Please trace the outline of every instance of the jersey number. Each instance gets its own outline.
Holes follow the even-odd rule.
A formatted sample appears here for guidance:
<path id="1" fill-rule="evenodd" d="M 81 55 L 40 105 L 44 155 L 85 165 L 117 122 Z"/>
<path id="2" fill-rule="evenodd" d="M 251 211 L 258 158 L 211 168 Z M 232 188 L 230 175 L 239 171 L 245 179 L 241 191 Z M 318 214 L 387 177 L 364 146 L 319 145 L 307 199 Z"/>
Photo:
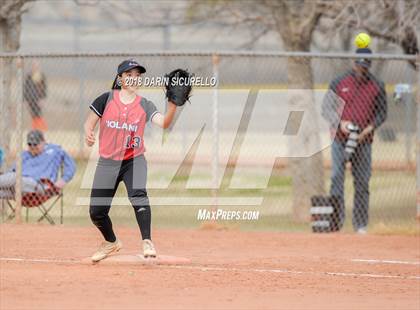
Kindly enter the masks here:
<path id="1" fill-rule="evenodd" d="M 141 137 L 137 136 L 133 136 L 133 138 L 131 135 L 126 137 L 126 142 L 125 144 L 126 148 L 139 148 L 141 143 Z"/>

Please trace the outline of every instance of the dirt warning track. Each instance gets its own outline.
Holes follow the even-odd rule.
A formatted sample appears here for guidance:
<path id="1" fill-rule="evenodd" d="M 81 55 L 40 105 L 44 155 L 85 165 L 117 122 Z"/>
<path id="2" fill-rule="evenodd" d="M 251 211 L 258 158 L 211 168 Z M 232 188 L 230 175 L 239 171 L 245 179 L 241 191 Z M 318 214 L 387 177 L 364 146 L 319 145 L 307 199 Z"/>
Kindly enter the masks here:
<path id="1" fill-rule="evenodd" d="M 256 232 L 200 230 L 156 230 L 153 236 L 158 252 L 164 254 L 164 258 L 183 258 L 179 261 L 169 260 L 169 263 L 151 264 L 119 262 L 93 264 L 87 263 L 87 259 L 99 244 L 100 238 L 96 229 L 90 228 L 8 224 L 0 226 L 1 243 L 0 254 L 0 309 L 228 309 L 420 309 L 420 245 L 418 236 L 362 236 L 347 234 L 322 235 Z M 116 232 L 124 244 L 123 250 L 118 255 L 126 259 L 141 251 L 138 229 L 116 227 Z"/>

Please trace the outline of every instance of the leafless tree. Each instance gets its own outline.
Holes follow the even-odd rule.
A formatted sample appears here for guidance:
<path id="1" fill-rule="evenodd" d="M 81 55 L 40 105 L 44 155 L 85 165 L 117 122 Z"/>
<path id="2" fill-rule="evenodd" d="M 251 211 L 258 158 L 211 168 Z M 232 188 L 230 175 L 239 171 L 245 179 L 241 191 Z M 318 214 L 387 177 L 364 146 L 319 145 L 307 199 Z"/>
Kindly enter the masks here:
<path id="1" fill-rule="evenodd" d="M 19 48 L 20 44 L 21 22 L 22 14 L 25 12 L 26 4 L 33 0 L 4 0 L 0 2 L 0 52 L 16 52 Z M 11 89 L 14 76 L 13 63 L 12 58 L 3 58 L 1 63 L 1 86 L 3 91 L 0 94 L 0 111 L 1 118 L 0 123 L 1 137 L 0 144 L 5 150 L 6 154 L 10 154 L 9 144 L 10 138 L 10 115 L 12 115 L 12 106 L 13 100 L 10 100 L 12 92 Z"/>
<path id="2" fill-rule="evenodd" d="M 420 30 L 420 1 L 414 0 L 390 0 L 370 1 L 355 0 L 351 1 L 336 1 L 326 2 L 321 4 L 324 10 L 323 19 L 331 22 L 329 28 L 322 29 L 327 37 L 335 36 L 333 35 L 340 31 L 356 32 L 363 30 L 371 35 L 384 41 L 401 47 L 404 53 L 413 55 L 419 53 L 418 41 L 417 37 Z M 414 61 L 411 65 L 415 67 Z"/>
<path id="3" fill-rule="evenodd" d="M 25 10 L 25 4 L 34 0 L 5 0 L 0 3 L 0 29 L 1 41 L 0 50 L 4 52 L 13 52 L 18 50 L 19 46 L 21 26 L 21 17 Z"/>

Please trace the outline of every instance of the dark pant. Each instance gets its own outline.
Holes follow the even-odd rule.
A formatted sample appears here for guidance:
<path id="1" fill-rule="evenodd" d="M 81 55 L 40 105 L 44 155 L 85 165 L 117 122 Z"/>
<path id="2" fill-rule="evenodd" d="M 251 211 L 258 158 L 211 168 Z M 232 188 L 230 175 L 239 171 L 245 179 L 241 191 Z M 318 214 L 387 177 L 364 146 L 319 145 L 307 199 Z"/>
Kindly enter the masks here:
<path id="1" fill-rule="evenodd" d="M 354 230 L 367 227 L 369 218 L 369 182 L 371 175 L 371 148 L 373 146 L 369 143 L 363 143 L 358 145 L 354 153 L 350 159 L 351 163 L 354 188 L 354 202 L 352 222 Z M 345 154 L 345 142 L 334 141 L 332 145 L 332 171 L 330 195 L 337 197 L 341 205 L 340 214 L 340 228 L 344 223 L 345 218 L 344 195 L 344 187 L 346 163 Z"/>
<path id="2" fill-rule="evenodd" d="M 108 214 L 110 209 L 113 198 L 120 182 L 123 181 L 127 190 L 129 199 L 134 209 L 136 217 L 140 230 L 143 239 L 151 239 L 151 212 L 146 190 L 147 170 L 147 164 L 143 154 L 132 159 L 117 161 L 101 158 L 99 159 L 95 173 L 91 194 L 90 211 L 90 216 L 93 223 L 98 227 L 105 239 L 110 242 L 114 242 L 116 238 L 112 228 L 112 223 Z"/>

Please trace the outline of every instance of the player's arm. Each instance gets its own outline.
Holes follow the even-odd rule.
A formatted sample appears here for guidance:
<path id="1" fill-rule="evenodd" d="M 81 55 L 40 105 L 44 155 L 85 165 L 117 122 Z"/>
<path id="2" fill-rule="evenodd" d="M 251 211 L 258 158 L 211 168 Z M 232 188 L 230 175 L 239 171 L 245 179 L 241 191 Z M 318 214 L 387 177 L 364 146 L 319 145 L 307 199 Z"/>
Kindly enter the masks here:
<path id="1" fill-rule="evenodd" d="M 162 113 L 158 112 L 153 115 L 151 120 L 153 124 L 154 124 L 164 129 L 168 128 L 170 125 L 175 115 L 176 109 L 176 105 L 169 101 L 168 102 L 168 108 L 164 116 Z"/>
<path id="2" fill-rule="evenodd" d="M 387 98 L 384 83 L 381 81 L 377 81 L 377 83 L 379 87 L 379 92 L 375 99 L 374 122 L 363 129 L 363 130 L 359 136 L 359 141 L 362 141 L 385 121 L 387 117 Z"/>
<path id="3" fill-rule="evenodd" d="M 85 137 L 85 141 L 88 146 L 92 146 L 95 142 L 95 128 L 99 120 L 102 116 L 105 110 L 106 105 L 111 94 L 107 92 L 101 95 L 95 99 L 93 103 L 89 107 L 90 111 L 84 125 Z"/>
<path id="4" fill-rule="evenodd" d="M 95 112 L 91 111 L 90 111 L 84 125 L 85 137 L 85 141 L 88 146 L 92 146 L 95 142 L 95 133 L 94 131 L 97 124 L 100 118 Z"/>

